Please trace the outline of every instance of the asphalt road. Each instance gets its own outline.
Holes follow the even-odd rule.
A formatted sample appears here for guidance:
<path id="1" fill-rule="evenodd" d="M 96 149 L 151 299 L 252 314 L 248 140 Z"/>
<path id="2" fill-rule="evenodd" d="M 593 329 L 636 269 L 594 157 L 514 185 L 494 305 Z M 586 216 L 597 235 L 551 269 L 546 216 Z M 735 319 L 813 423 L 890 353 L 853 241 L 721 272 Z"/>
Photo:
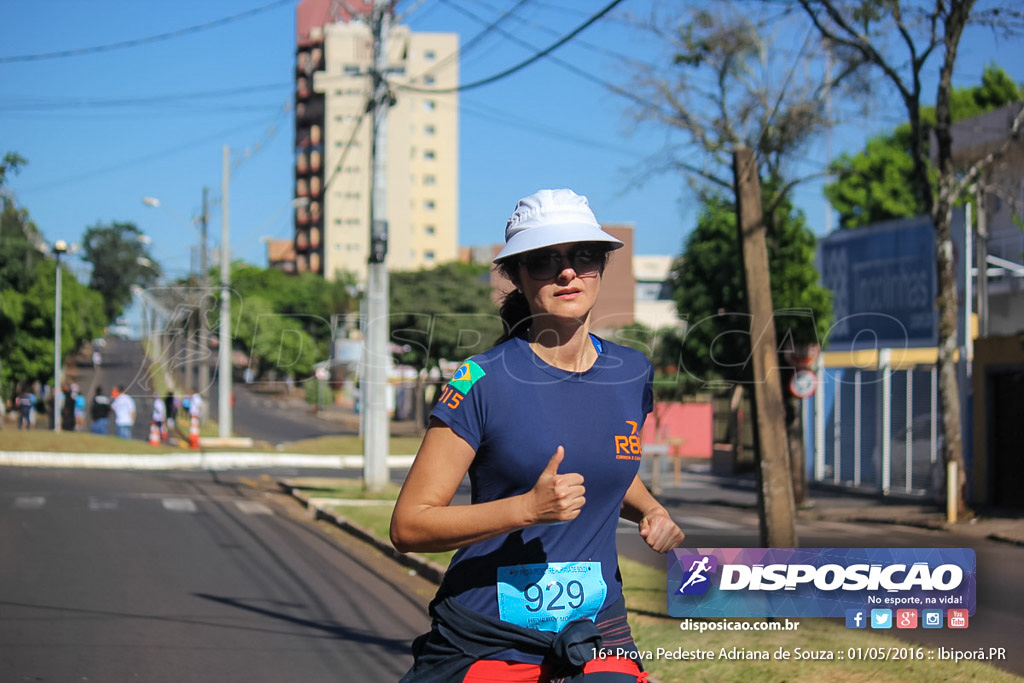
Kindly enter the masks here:
<path id="1" fill-rule="evenodd" d="M 273 444 L 278 444 L 330 435 L 354 434 L 357 430 L 348 429 L 342 422 L 318 418 L 305 404 L 297 410 L 294 406 L 295 402 L 284 403 L 276 396 L 238 382 L 235 386 L 234 430 L 237 434 Z M 217 419 L 219 407 L 217 403 L 218 391 L 216 386 L 211 389 L 211 418 Z"/>
<path id="2" fill-rule="evenodd" d="M 179 472 L 133 472 L 6 468 L 0 478 L 0 638 L 0 680 L 195 682 L 245 681 L 249 683 L 290 681 L 397 680 L 411 663 L 409 642 L 429 626 L 424 607 L 434 588 L 356 542 L 310 521 L 298 503 L 241 473 Z"/>

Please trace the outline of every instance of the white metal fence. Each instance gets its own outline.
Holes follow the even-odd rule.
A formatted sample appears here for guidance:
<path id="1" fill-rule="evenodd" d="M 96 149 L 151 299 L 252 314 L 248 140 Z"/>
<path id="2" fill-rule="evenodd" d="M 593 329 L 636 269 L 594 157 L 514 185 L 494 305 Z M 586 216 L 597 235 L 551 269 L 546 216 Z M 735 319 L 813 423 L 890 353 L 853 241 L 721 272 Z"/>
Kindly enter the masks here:
<path id="1" fill-rule="evenodd" d="M 907 370 L 893 370 L 884 368 L 876 370 L 853 368 L 823 368 L 818 371 L 818 389 L 805 405 L 810 408 L 807 424 L 812 432 L 807 440 L 813 455 L 812 477 L 815 481 L 885 493 L 904 494 L 925 498 L 939 498 L 944 481 L 939 452 L 940 428 L 938 402 L 937 371 L 933 366 Z"/>

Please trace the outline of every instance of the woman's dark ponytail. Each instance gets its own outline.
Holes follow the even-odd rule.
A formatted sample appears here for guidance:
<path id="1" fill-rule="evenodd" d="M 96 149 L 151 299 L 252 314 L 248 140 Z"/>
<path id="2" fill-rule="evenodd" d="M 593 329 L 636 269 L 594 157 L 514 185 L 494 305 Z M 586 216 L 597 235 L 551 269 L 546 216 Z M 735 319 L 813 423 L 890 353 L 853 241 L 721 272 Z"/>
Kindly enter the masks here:
<path id="1" fill-rule="evenodd" d="M 523 333 L 529 326 L 529 320 L 531 313 L 528 300 L 520 290 L 515 289 L 504 296 L 499 309 L 499 315 L 501 319 L 503 331 L 495 345 L 502 343 Z"/>
<path id="2" fill-rule="evenodd" d="M 523 333 L 529 326 L 529 320 L 531 313 L 528 300 L 517 287 L 505 295 L 500 303 L 499 314 L 502 324 L 502 334 L 495 343 L 495 346 Z M 512 256 L 498 263 L 495 267 L 498 273 L 514 285 L 517 281 L 519 260 L 517 256 Z"/>

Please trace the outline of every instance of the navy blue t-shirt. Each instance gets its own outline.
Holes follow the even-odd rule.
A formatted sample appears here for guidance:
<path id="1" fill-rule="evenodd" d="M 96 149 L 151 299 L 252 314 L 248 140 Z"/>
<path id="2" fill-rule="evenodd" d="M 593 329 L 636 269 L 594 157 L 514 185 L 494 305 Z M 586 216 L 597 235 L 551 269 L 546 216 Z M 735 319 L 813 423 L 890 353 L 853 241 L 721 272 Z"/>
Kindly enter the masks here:
<path id="1" fill-rule="evenodd" d="M 450 380 L 432 413 L 477 450 L 469 471 L 474 504 L 501 499 L 530 491 L 560 444 L 566 453 L 558 472 L 579 472 L 584 478 L 586 503 L 575 521 L 559 524 L 538 525 L 463 547 L 454 555 L 438 595 L 451 596 L 462 605 L 484 615 L 499 617 L 496 582 L 499 568 L 565 562 L 600 562 L 607 593 L 601 612 L 621 596 L 615 535 L 624 495 L 636 475 L 641 455 L 640 438 L 643 422 L 653 406 L 651 363 L 639 352 L 593 337 L 600 354 L 592 367 L 583 373 L 565 371 L 548 365 L 533 352 L 525 338 L 514 338 L 465 362 Z"/>

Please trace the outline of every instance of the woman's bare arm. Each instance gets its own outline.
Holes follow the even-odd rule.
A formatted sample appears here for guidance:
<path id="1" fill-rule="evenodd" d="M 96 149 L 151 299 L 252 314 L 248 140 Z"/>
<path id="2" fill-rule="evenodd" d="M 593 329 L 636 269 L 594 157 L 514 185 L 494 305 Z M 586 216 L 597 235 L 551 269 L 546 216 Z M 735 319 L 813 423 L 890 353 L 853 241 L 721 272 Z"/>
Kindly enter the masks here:
<path id="1" fill-rule="evenodd" d="M 663 554 L 683 543 L 685 535 L 666 510 L 652 495 L 637 474 L 631 484 L 624 498 L 620 517 L 637 523 L 640 534 L 652 549 Z"/>
<path id="2" fill-rule="evenodd" d="M 504 499 L 476 504 L 452 506 L 451 502 L 475 455 L 473 448 L 445 424 L 435 420 L 428 429 L 396 503 L 391 522 L 390 537 L 393 544 L 400 552 L 436 552 L 454 549 L 536 524 L 566 521 L 577 517 L 585 501 L 582 475 L 575 473 L 558 473 L 557 469 L 564 456 L 564 449 L 559 447 L 529 492 Z"/>

